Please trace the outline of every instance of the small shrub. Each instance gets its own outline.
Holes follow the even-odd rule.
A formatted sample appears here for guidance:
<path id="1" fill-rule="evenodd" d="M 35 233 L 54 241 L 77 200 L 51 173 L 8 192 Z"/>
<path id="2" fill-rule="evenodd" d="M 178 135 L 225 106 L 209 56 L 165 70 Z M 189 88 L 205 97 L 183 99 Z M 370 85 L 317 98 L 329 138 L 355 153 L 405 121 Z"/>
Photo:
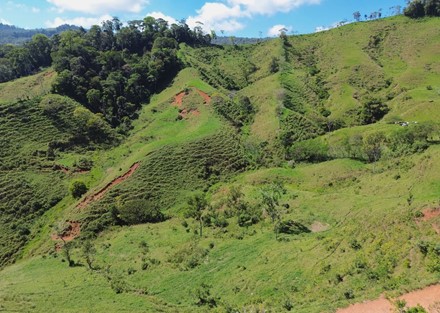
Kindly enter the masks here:
<path id="1" fill-rule="evenodd" d="M 300 223 L 292 220 L 286 220 L 288 221 L 283 221 L 276 225 L 275 229 L 277 233 L 281 233 L 288 234 L 297 235 L 303 233 L 310 233 L 311 231 L 306 227 Z"/>
<path id="2" fill-rule="evenodd" d="M 347 299 L 353 299 L 355 298 L 353 290 L 350 289 L 350 290 L 345 291 L 344 293 L 344 297 Z"/>
<path id="3" fill-rule="evenodd" d="M 354 250 L 359 250 L 363 247 L 362 246 L 356 239 L 354 239 L 350 241 L 350 247 Z"/>
<path id="4" fill-rule="evenodd" d="M 283 304 L 283 308 L 288 311 L 291 311 L 293 308 L 293 304 L 290 299 L 286 299 Z"/>
<path id="5" fill-rule="evenodd" d="M 196 303 L 197 306 L 208 306 L 209 308 L 213 308 L 217 306 L 217 301 L 219 300 L 215 297 L 211 295 L 211 290 L 212 286 L 208 285 L 209 284 L 202 283 L 200 287 L 195 291 Z"/>

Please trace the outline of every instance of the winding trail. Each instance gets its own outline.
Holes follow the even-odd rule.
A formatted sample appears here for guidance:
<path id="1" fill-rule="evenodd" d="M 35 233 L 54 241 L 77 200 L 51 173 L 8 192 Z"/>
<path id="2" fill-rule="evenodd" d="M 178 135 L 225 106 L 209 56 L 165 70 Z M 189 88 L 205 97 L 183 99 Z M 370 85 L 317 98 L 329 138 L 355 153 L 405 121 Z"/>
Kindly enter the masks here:
<path id="1" fill-rule="evenodd" d="M 76 207 L 79 209 L 83 209 L 93 202 L 97 201 L 103 198 L 106 193 L 113 187 L 121 183 L 133 175 L 134 173 L 138 168 L 140 164 L 138 161 L 137 163 L 133 164 L 128 171 L 124 174 L 118 177 L 109 183 L 99 191 L 92 195 L 86 196 Z"/>

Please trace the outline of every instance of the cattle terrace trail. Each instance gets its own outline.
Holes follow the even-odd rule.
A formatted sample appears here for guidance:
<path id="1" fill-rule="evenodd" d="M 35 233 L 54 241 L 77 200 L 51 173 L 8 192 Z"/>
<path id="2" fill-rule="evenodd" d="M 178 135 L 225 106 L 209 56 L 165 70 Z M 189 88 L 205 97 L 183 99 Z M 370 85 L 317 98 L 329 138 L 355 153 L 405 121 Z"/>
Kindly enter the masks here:
<path id="1" fill-rule="evenodd" d="M 128 171 L 124 174 L 116 178 L 109 183 L 103 188 L 94 194 L 92 195 L 86 196 L 77 206 L 77 208 L 82 209 L 86 208 L 88 205 L 103 198 L 108 191 L 113 187 L 121 183 L 133 175 L 134 173 L 138 168 L 140 164 L 138 161 L 137 163 L 133 164 Z"/>

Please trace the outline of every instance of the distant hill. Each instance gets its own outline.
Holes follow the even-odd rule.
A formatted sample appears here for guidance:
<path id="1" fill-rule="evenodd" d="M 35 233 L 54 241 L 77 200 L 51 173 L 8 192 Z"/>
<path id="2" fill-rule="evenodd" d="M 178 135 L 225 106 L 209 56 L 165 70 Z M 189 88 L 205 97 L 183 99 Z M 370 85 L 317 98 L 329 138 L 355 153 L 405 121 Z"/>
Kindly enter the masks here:
<path id="1" fill-rule="evenodd" d="M 75 30 L 80 28 L 77 26 L 71 25 L 67 25 L 67 24 L 59 26 L 55 28 L 39 29 L 25 29 L 10 25 L 7 25 L 0 23 L 0 44 L 20 44 L 25 42 L 29 40 L 36 34 L 43 34 L 49 37 L 67 30 Z"/>
<path id="2" fill-rule="evenodd" d="M 238 37 L 234 37 L 223 36 L 212 39 L 211 43 L 213 44 L 220 45 L 230 45 L 234 44 L 237 45 L 250 44 L 254 44 L 272 39 L 272 38 L 265 37 L 267 38 L 256 38 Z"/>

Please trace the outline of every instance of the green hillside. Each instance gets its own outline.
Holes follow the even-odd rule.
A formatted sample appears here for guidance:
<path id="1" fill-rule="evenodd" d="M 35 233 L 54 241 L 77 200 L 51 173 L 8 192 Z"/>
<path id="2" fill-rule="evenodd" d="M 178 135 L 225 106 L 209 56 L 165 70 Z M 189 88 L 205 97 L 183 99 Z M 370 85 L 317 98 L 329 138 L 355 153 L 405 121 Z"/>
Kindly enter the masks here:
<path id="1" fill-rule="evenodd" d="M 207 46 L 206 42 L 170 41 L 166 29 L 155 39 L 150 51 L 110 50 L 89 46 L 91 33 L 63 35 L 74 39 L 75 49 L 59 50 L 54 68 L 0 85 L 0 312 L 285 312 L 332 312 L 356 302 L 386 296 L 392 298 L 406 292 L 440 282 L 440 158 L 440 58 L 439 18 L 411 19 L 399 16 L 385 19 L 352 24 L 320 33 L 279 38 L 250 45 Z M 81 61 L 93 67 L 81 80 Z M 79 62 L 64 63 L 67 55 Z M 80 53 L 87 53 L 87 61 L 81 59 Z M 140 73 L 148 73 L 148 81 Z"/>

